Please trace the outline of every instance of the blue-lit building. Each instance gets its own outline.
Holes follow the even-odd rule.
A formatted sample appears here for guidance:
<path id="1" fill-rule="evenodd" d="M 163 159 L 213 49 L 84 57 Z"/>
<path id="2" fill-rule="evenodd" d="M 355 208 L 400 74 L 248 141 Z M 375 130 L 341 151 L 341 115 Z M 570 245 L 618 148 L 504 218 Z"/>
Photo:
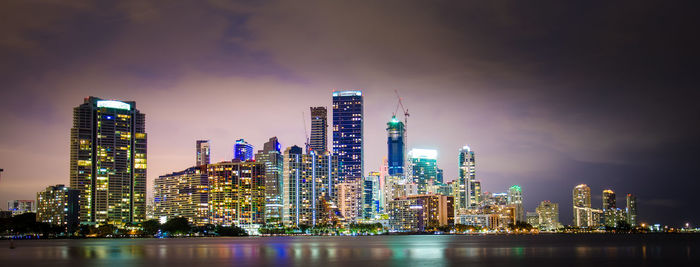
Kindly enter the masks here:
<path id="1" fill-rule="evenodd" d="M 236 140 L 236 142 L 234 146 L 234 160 L 238 160 L 243 161 L 252 160 L 253 158 L 253 146 L 245 141 L 244 139 L 238 139 L 240 140 Z"/>
<path id="2" fill-rule="evenodd" d="M 396 176 L 400 176 L 404 174 L 405 154 L 405 129 L 404 122 L 399 121 L 394 115 L 391 120 L 387 124 L 387 129 L 388 137 L 387 141 L 388 147 L 388 171 L 389 175 Z"/>
<path id="3" fill-rule="evenodd" d="M 364 178 L 363 189 L 363 218 L 368 219 L 372 219 L 382 211 L 380 204 L 381 195 L 380 180 L 380 172 L 371 172 Z"/>
<path id="4" fill-rule="evenodd" d="M 363 174 L 363 100 L 361 91 L 333 91 L 333 154 L 337 155 L 339 164 L 339 178 L 341 182 L 346 181 L 361 181 Z"/>

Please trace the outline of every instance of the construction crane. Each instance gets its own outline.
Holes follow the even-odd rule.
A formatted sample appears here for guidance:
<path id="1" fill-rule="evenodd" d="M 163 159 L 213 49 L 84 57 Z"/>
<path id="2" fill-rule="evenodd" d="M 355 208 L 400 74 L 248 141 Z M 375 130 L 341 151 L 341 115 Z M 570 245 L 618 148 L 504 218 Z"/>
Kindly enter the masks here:
<path id="1" fill-rule="evenodd" d="M 302 117 L 304 130 L 305 142 L 305 150 L 308 154 L 309 148 L 309 136 L 307 130 L 307 125 L 305 119 L 306 118 L 304 113 L 302 110 Z"/>
<path id="2" fill-rule="evenodd" d="M 2 177 L 2 171 L 3 173 L 4 169 L 0 168 L 0 182 Z"/>
<path id="3" fill-rule="evenodd" d="M 398 113 L 398 109 L 400 106 L 402 110 L 404 115 L 404 131 L 408 130 L 407 129 L 407 120 L 410 115 L 408 112 L 408 110 L 404 107 L 402 103 L 402 99 L 399 94 L 397 90 L 395 88 L 395 93 L 398 99 L 398 102 L 394 114 L 393 112 L 393 116 L 396 116 L 397 111 Z"/>

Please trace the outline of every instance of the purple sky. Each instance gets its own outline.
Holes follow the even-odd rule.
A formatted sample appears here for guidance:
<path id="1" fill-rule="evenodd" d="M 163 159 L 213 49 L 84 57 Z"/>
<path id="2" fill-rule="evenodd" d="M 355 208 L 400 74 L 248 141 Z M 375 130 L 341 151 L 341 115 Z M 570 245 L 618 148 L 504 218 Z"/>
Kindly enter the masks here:
<path id="1" fill-rule="evenodd" d="M 630 192 L 638 195 L 641 220 L 675 224 L 700 220 L 693 189 L 700 186 L 696 152 L 700 148 L 697 99 L 698 53 L 697 20 L 692 8 L 662 3 L 572 4 L 559 1 L 535 6 L 517 2 L 449 4 L 438 1 L 389 1 L 358 3 L 351 1 L 265 1 L 254 5 L 219 1 L 104 2 L 48 1 L 3 1 L 0 5 L 0 167 L 5 169 L 0 182 L 0 208 L 11 199 L 35 199 L 35 193 L 52 184 L 68 184 L 69 132 L 72 125 L 72 109 L 89 96 L 135 101 L 147 118 L 149 195 L 152 178 L 193 165 L 195 139 L 212 140 L 212 161 L 230 160 L 235 139 L 244 138 L 259 149 L 270 136 L 278 136 L 283 146 L 304 145 L 303 111 L 307 117 L 309 106 L 330 106 L 332 89 L 362 89 L 365 94 L 365 171 L 377 170 L 386 152 L 385 125 L 397 105 L 393 90 L 398 89 L 410 113 L 408 147 L 439 149 L 439 164 L 448 180 L 457 176 L 457 150 L 468 143 L 477 153 L 477 177 L 486 191 L 501 192 L 514 183 L 522 186 L 526 210 L 533 210 L 542 199 L 560 203 L 560 221 L 571 223 L 571 188 L 582 182 L 592 187 L 594 206 L 600 207 L 602 189 L 611 188 L 618 193 L 618 206 L 624 208 L 624 195 Z"/>

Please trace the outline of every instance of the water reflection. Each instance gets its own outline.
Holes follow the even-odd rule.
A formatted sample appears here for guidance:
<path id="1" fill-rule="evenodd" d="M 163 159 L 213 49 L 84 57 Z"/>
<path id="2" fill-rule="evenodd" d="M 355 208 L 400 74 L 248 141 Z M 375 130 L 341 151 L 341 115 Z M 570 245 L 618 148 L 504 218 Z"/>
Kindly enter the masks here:
<path id="1" fill-rule="evenodd" d="M 635 264 L 671 261 L 697 261 L 698 238 L 694 236 L 670 236 L 654 237 L 593 235 L 589 236 L 542 235 L 538 236 L 385 236 L 363 237 L 269 237 L 170 239 L 104 239 L 21 241 L 17 242 L 18 248 L 14 250 L 0 248 L 0 262 L 11 263 L 3 266 L 40 266 L 48 260 L 60 266 L 71 266 L 76 260 L 90 265 L 104 263 L 127 265 L 135 263 L 193 267 L 205 264 L 252 265 L 341 265 L 358 267 L 365 262 L 393 265 L 419 265 L 442 266 L 466 263 L 510 264 L 537 261 L 566 265 L 573 257 L 578 262 L 593 262 L 600 260 L 625 262 Z M 29 261 L 29 264 L 11 264 Z"/>

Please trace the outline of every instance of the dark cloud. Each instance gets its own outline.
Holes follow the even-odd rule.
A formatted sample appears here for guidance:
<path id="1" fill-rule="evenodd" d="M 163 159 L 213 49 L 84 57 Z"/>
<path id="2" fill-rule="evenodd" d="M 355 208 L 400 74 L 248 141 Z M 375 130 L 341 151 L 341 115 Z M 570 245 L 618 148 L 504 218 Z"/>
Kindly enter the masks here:
<path id="1" fill-rule="evenodd" d="M 190 166 L 194 138 L 212 138 L 215 160 L 230 159 L 232 140 L 243 137 L 260 146 L 269 136 L 278 135 L 284 145 L 303 144 L 302 112 L 310 106 L 329 105 L 332 88 L 364 88 L 366 97 L 366 171 L 376 170 L 385 152 L 384 125 L 396 108 L 393 89 L 398 89 L 411 113 L 408 129 L 410 146 L 440 148 L 440 164 L 449 180 L 457 175 L 456 152 L 465 143 L 477 150 L 478 175 L 487 191 L 503 191 L 512 184 L 522 184 L 528 211 L 543 199 L 559 202 L 562 222 L 569 223 L 572 187 L 587 182 L 595 192 L 612 187 L 621 199 L 628 191 L 638 195 L 643 220 L 671 223 L 699 220 L 692 196 L 700 174 L 694 166 L 700 136 L 697 81 L 700 40 L 695 32 L 697 3 L 639 1 L 603 3 L 553 1 L 535 4 L 516 1 L 385 1 L 358 3 L 354 1 L 267 1 L 254 3 L 219 1 L 113 1 L 7 1 L 0 3 L 0 74 L 2 90 L 0 94 L 0 163 L 6 171 L 0 189 L 2 200 L 30 198 L 45 185 L 68 182 L 68 135 L 71 124 L 71 109 L 89 95 L 137 101 L 137 107 L 146 113 L 149 136 L 149 178 Z M 43 168 L 31 168 L 41 161 Z"/>

